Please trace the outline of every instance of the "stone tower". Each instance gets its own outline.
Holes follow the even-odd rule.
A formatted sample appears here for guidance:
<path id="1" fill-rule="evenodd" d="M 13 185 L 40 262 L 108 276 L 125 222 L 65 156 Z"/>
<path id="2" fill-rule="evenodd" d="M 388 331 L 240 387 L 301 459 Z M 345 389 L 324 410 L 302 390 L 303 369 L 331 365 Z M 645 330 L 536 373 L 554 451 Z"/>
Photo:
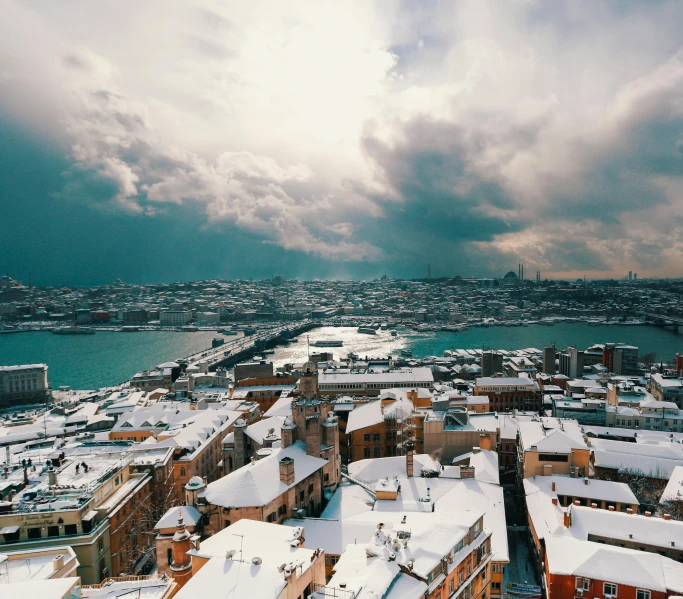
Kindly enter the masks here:
<path id="1" fill-rule="evenodd" d="M 303 366 L 299 382 L 299 392 L 302 399 L 310 400 L 318 397 L 318 379 L 317 368 L 314 362 L 308 361 Z"/>
<path id="2" fill-rule="evenodd" d="M 172 573 L 175 581 L 180 589 L 191 578 L 192 572 L 191 557 L 186 553 L 192 549 L 191 535 L 186 529 L 183 519 L 180 509 L 177 528 L 172 540 L 172 556 L 173 562 L 170 567 Z"/>

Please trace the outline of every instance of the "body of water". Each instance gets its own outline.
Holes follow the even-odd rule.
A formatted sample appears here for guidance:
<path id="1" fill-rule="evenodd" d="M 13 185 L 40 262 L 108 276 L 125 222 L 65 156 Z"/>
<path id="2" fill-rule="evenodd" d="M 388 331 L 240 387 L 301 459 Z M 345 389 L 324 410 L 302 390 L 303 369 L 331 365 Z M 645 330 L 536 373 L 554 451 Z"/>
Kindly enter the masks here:
<path id="1" fill-rule="evenodd" d="M 377 357 L 395 353 L 404 348 L 410 348 L 414 357 L 441 356 L 446 349 L 512 349 L 535 348 L 542 349 L 554 343 L 558 349 L 574 346 L 582 350 L 596 343 L 624 343 L 639 346 L 639 355 L 654 351 L 658 359 L 673 362 L 676 353 L 683 353 L 683 336 L 667 329 L 645 326 L 589 326 L 585 323 L 559 323 L 553 326 L 533 325 L 526 327 L 475 327 L 459 332 L 419 332 L 397 329 L 399 337 L 392 337 L 389 331 L 378 331 L 376 335 L 358 334 L 356 328 L 342 327 L 325 327 L 312 330 L 308 335 L 312 351 L 331 352 L 337 357 L 345 357 L 350 351 L 362 357 L 368 356 Z M 276 365 L 305 361 L 307 354 L 307 339 L 305 334 L 287 347 L 278 347 L 272 357 Z M 316 340 L 343 340 L 344 346 L 328 348 L 312 346 Z"/>
<path id="2" fill-rule="evenodd" d="M 0 334 L 0 365 L 43 363 L 48 364 L 48 376 L 54 389 L 65 384 L 77 389 L 93 389 L 122 383 L 141 370 L 152 368 L 156 365 L 183 357 L 211 347 L 212 339 L 217 336 L 215 332 L 138 331 L 129 333 L 113 332 L 98 332 L 94 335 L 55 335 L 49 332 L 35 332 L 11 334 Z"/>
<path id="3" fill-rule="evenodd" d="M 518 349 L 532 347 L 541 349 L 555 342 L 559 350 L 571 345 L 584 349 L 595 343 L 622 342 L 638 346 L 640 355 L 654 351 L 658 359 L 671 362 L 677 352 L 683 353 L 683 337 L 670 330 L 644 326 L 603 326 L 591 327 L 584 323 L 559 323 L 554 326 L 547 326 L 471 328 L 461 332 L 418 332 L 398 329 L 399 336 L 393 338 L 388 331 L 378 331 L 377 335 L 358 334 L 356 327 L 324 327 L 312 330 L 289 345 L 278 347 L 270 358 L 278 366 L 288 363 L 306 361 L 309 342 L 311 351 L 327 351 L 344 358 L 350 351 L 361 356 L 386 356 L 408 347 L 416 358 L 429 355 L 440 356 L 447 349 Z M 78 389 L 92 389 L 121 383 L 139 371 L 207 349 L 216 332 L 184 332 L 141 331 L 132 333 L 99 332 L 94 335 L 63 336 L 47 333 L 0 334 L 0 365 L 47 363 L 49 377 L 54 388 L 65 384 Z M 328 348 L 314 346 L 315 340 L 343 340 L 344 346 Z"/>

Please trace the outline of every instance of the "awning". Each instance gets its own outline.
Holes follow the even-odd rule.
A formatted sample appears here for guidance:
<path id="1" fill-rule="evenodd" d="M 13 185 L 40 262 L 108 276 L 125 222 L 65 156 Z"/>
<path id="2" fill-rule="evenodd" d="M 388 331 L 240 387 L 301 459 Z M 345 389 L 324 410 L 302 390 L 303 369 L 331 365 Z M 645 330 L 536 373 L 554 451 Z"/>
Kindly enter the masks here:
<path id="1" fill-rule="evenodd" d="M 92 510 L 85 514 L 82 519 L 83 521 L 87 521 L 91 520 L 97 516 L 97 512 L 93 510 Z"/>
<path id="2" fill-rule="evenodd" d="M 13 534 L 19 531 L 20 530 L 20 526 L 7 526 L 0 529 L 0 534 L 4 535 L 9 534 Z"/>

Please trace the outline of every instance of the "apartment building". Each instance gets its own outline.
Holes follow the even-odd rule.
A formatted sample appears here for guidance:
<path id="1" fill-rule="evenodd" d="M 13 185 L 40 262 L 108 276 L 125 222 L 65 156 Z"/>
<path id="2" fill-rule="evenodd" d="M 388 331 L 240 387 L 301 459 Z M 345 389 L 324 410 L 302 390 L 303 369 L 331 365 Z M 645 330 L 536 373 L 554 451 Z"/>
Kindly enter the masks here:
<path id="1" fill-rule="evenodd" d="M 578 597 L 592 597 L 600 599 L 662 599 L 680 595 L 683 590 L 683 564 L 663 556 L 622 547 L 608 546 L 595 542 L 586 542 L 569 537 L 547 538 L 545 567 L 548 599 L 574 599 Z"/>
<path id="2" fill-rule="evenodd" d="M 74 550 L 79 561 L 78 574 L 86 584 L 97 583 L 107 576 L 125 571 L 133 573 L 153 525 L 146 529 L 151 512 L 149 485 L 150 477 L 145 473 L 133 473 L 130 467 L 132 456 L 118 452 L 110 454 L 93 449 L 90 453 L 83 451 L 66 456 L 62 450 L 50 454 L 49 463 L 39 460 L 38 451 L 26 452 L 22 455 L 25 465 L 8 468 L 0 489 L 5 497 L 0 517 L 0 548 L 27 550 L 69 544 Z M 122 562 L 120 550 L 126 558 Z M 136 555 L 132 549 L 141 550 Z"/>
<path id="3" fill-rule="evenodd" d="M 679 409 L 683 409 L 683 378 L 669 376 L 657 373 L 652 375 L 650 379 L 649 390 L 657 400 L 675 403 Z"/>
<path id="4" fill-rule="evenodd" d="M 300 597 L 314 597 L 314 592 L 325 585 L 324 552 L 307 546 L 303 530 L 249 520 L 241 520 L 228 529 L 219 532 L 192 547 L 189 537 L 180 532 L 182 549 L 177 551 L 178 556 L 188 555 L 187 574 L 183 572 L 182 585 L 174 599 L 211 599 L 224 596 L 227 589 L 236 597 L 252 597 L 262 599 L 296 599 Z"/>
<path id="5" fill-rule="evenodd" d="M 327 570 L 331 594 L 343 581 L 344 561 L 350 564 L 357 550 L 364 559 L 366 546 L 362 539 L 375 539 L 379 522 L 385 526 L 380 529 L 390 542 L 391 550 L 401 564 L 403 555 L 394 549 L 393 538 L 401 535 L 400 531 L 409 531 L 410 535 L 405 539 L 411 556 L 422 555 L 423 548 L 429 553 L 433 569 L 425 562 L 425 575 L 401 570 L 426 585 L 414 596 L 447 597 L 471 593 L 474 597 L 486 588 L 487 597 L 502 597 L 504 568 L 509 561 L 509 555 L 502 489 L 498 484 L 498 465 L 495 453 L 482 449 L 458 457 L 453 465 L 443 467 L 429 456 L 408 451 L 406 456 L 364 460 L 349 465 L 350 482 L 341 484 L 323 513 L 321 519 L 296 519 L 285 522 L 291 526 L 303 526 L 308 542 L 323 548 L 329 560 Z M 478 557 L 469 555 L 463 528 L 459 532 L 448 527 L 464 525 L 469 532 L 474 524 L 475 545 L 484 540 L 491 545 L 484 559 L 491 561 L 477 565 Z M 456 541 L 457 558 L 449 555 L 447 546 L 440 545 L 441 534 Z M 395 596 L 381 588 L 376 591 L 383 597 L 402 597 L 399 592 Z M 360 563 L 361 569 L 372 567 L 376 561 L 368 556 L 369 561 Z M 357 582 L 368 584 L 376 574 L 368 571 L 368 578 Z M 476 577 L 481 579 L 482 587 L 469 587 Z M 392 585 L 399 586 L 410 581 L 398 579 Z M 421 543 L 433 534 L 434 544 Z M 442 569 L 436 568 L 437 560 L 444 558 Z M 385 583 L 391 583 L 392 575 L 385 580 L 382 574 Z"/>
<path id="6" fill-rule="evenodd" d="M 573 420 L 566 420 L 554 418 L 537 418 L 530 421 L 519 422 L 518 449 L 518 476 L 520 480 L 533 476 L 557 474 L 588 477 L 590 465 L 590 449 L 577 422 Z"/>
<path id="7" fill-rule="evenodd" d="M 249 519 L 267 522 L 280 522 L 298 510 L 302 514 L 318 514 L 322 511 L 325 493 L 334 492 L 340 477 L 339 438 L 336 418 L 331 411 L 324 417 L 328 404 L 316 399 L 301 399 L 292 403 L 292 417 L 282 422 L 280 433 L 280 447 L 265 447 L 258 452 L 258 457 L 247 462 L 243 444 L 239 439 L 247 425 L 241 420 L 235 426 L 234 456 L 227 456 L 238 467 L 232 472 L 200 489 L 195 489 L 187 503 L 195 504 L 208 521 L 207 530 L 214 533 L 243 519 Z"/>
<path id="8" fill-rule="evenodd" d="M 193 320 L 193 314 L 191 310 L 164 310 L 159 313 L 160 323 L 163 326 L 184 326 Z"/>
<path id="9" fill-rule="evenodd" d="M 318 388 L 322 395 L 333 397 L 351 394 L 357 396 L 379 396 L 382 391 L 395 388 L 412 389 L 432 389 L 434 384 L 434 377 L 430 368 L 421 367 L 417 368 L 392 369 L 376 372 L 371 369 L 363 370 L 341 369 L 328 369 L 319 374 L 318 381 Z"/>
<path id="10" fill-rule="evenodd" d="M 44 364 L 29 364 L 31 365 L 0 366 L 0 408 L 9 408 L 29 404 L 50 402 L 49 385 L 47 375 L 48 366 Z"/>
<path id="11" fill-rule="evenodd" d="M 508 412 L 513 410 L 540 411 L 543 400 L 543 395 L 538 383 L 531 379 L 522 377 L 482 377 L 476 379 L 474 395 L 485 395 L 489 397 L 490 410 L 498 412 Z"/>

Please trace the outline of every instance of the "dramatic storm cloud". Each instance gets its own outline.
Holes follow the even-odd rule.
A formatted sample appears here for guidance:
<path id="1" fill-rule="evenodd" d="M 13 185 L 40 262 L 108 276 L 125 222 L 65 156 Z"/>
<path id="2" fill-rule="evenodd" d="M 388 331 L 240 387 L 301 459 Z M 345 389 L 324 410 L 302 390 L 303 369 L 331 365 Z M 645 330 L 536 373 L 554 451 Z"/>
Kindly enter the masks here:
<path id="1" fill-rule="evenodd" d="M 683 15 L 679 2 L 404 2 L 155 2 L 117 3 L 94 1 L 4 0 L 0 25 L 0 204 L 4 227 L 0 266 L 22 278 L 31 270 L 39 282 L 102 283 L 119 275 L 132 281 L 222 276 L 374 276 L 379 275 L 424 276 L 429 262 L 435 275 L 502 274 L 521 261 L 547 275 L 621 276 L 629 270 L 655 275 L 680 276 L 683 257 Z"/>

